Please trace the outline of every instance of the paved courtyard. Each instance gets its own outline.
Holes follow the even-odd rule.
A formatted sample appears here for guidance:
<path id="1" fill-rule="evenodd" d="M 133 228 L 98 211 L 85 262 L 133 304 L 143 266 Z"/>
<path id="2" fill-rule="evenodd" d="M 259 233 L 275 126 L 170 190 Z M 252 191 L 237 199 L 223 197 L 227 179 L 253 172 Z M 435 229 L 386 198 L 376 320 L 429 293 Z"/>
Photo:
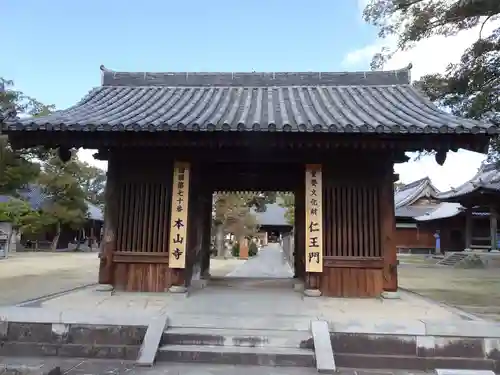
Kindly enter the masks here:
<path id="1" fill-rule="evenodd" d="M 401 319 L 463 320 L 463 316 L 452 310 L 410 293 L 401 292 L 401 298 L 396 300 L 339 298 L 304 298 L 302 294 L 293 290 L 293 279 L 288 265 L 283 260 L 284 256 L 280 247 L 273 245 L 262 249 L 258 255 L 243 264 L 235 264 L 235 269 L 227 278 L 211 280 L 206 288 L 193 291 L 187 299 L 183 296 L 168 294 L 115 293 L 101 292 L 92 287 L 63 295 L 43 302 L 42 307 L 61 310 L 83 310 L 88 309 L 105 312 L 114 311 L 143 311 L 150 313 L 168 312 L 172 319 L 199 319 L 200 314 L 220 320 L 226 319 L 227 325 L 231 317 L 252 316 L 268 317 L 273 316 L 305 319 L 320 318 L 332 320 L 368 319 L 372 320 Z"/>
<path id="2" fill-rule="evenodd" d="M 11 305 L 53 294 L 58 293 L 92 284 L 97 282 L 98 266 L 97 253 L 50 253 L 46 252 L 28 253 L 9 253 L 9 258 L 0 260 L 0 305 Z"/>

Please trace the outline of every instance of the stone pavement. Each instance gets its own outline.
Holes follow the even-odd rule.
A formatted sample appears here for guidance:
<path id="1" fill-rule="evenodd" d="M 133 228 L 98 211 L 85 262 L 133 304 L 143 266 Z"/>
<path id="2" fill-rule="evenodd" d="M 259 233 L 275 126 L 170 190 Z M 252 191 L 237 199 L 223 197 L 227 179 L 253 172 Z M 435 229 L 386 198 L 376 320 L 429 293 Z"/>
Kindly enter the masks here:
<path id="1" fill-rule="evenodd" d="M 215 365 L 201 364 L 160 363 L 151 368 L 137 367 L 131 362 L 103 360 L 67 359 L 48 357 L 42 359 L 38 358 L 12 358 L 0 357 L 0 375 L 14 374 L 19 375 L 40 375 L 45 374 L 56 366 L 61 367 L 61 372 L 65 375 L 132 375 L 136 374 L 153 375 L 230 375 L 238 374 L 243 375 L 299 375 L 318 374 L 315 368 L 278 367 L 250 366 Z M 336 374 L 343 375 L 424 375 L 424 372 L 398 370 L 363 370 L 341 369 Z"/>
<path id="2" fill-rule="evenodd" d="M 288 262 L 279 244 L 270 244 L 263 247 L 255 257 L 250 258 L 244 263 L 228 274 L 227 277 L 263 278 L 293 278 L 293 271 Z"/>
<path id="3" fill-rule="evenodd" d="M 287 317 L 291 319 L 320 319 L 340 321 L 368 319 L 374 321 L 391 319 L 400 320 L 430 319 L 435 320 L 462 320 L 463 317 L 452 310 L 410 293 L 401 292 L 401 300 L 339 298 L 304 298 L 301 293 L 293 291 L 293 279 L 278 278 L 286 274 L 286 264 L 283 260 L 283 255 L 279 246 L 271 246 L 260 251 L 259 255 L 249 260 L 235 270 L 232 275 L 245 275 L 245 278 L 229 277 L 219 280 L 212 280 L 206 288 L 194 291 L 187 297 L 165 293 L 116 293 L 112 295 L 108 292 L 99 292 L 92 288 L 69 293 L 42 303 L 41 307 L 62 310 L 71 310 L 116 311 L 119 315 L 121 311 L 154 313 L 167 312 L 169 316 L 185 319 L 199 319 L 200 313 L 215 320 L 226 321 L 233 319 L 236 325 L 245 316 L 260 317 L 265 320 L 274 317 Z M 267 279 L 249 277 L 259 272 Z"/>

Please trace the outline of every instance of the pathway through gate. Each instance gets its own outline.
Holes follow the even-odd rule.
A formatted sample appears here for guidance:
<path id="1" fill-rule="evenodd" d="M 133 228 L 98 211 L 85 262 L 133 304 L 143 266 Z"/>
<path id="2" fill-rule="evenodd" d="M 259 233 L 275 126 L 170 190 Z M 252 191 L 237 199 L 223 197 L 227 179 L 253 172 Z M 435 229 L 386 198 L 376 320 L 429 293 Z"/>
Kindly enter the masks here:
<path id="1" fill-rule="evenodd" d="M 244 263 L 225 276 L 228 277 L 257 278 L 293 278 L 293 270 L 287 260 L 282 248 L 279 244 L 273 243 L 262 248 L 255 257 L 250 258 Z"/>

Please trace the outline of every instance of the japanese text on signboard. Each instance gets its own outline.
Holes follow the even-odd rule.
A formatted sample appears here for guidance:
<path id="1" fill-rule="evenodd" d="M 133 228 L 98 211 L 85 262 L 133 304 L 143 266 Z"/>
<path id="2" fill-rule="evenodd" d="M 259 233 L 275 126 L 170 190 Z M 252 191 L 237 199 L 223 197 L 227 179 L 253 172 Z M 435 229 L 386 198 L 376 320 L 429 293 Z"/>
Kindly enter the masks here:
<path id="1" fill-rule="evenodd" d="M 323 237 L 322 198 L 322 176 L 321 165 L 306 165 L 306 189 L 305 194 L 306 224 L 306 247 L 306 272 L 322 272 L 323 264 Z"/>
<path id="2" fill-rule="evenodd" d="M 170 233 L 169 252 L 169 268 L 185 268 L 186 251 L 187 231 L 189 188 L 189 163 L 184 163 L 176 162 L 174 166 L 172 195 L 171 208 Z"/>

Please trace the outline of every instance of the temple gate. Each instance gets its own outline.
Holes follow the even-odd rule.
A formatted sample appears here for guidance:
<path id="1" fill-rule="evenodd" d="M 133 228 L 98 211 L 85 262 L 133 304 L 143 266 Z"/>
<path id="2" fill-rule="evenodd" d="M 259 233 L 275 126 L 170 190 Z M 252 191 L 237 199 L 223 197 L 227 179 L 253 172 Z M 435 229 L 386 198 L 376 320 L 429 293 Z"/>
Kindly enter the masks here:
<path id="1" fill-rule="evenodd" d="M 442 164 L 447 151 L 462 148 L 478 151 L 486 150 L 490 135 L 498 130 L 487 124 L 458 118 L 439 110 L 410 85 L 409 70 L 353 73 L 122 73 L 102 68 L 102 86 L 94 89 L 76 106 L 44 117 L 27 119 L 7 118 L 3 127 L 16 147 L 42 145 L 59 149 L 63 159 L 69 148 L 82 147 L 99 150 L 97 158 L 108 161 L 108 179 L 106 191 L 105 230 L 98 282 L 111 285 L 118 290 L 153 292 L 181 291 L 189 287 L 192 279 L 205 273 L 209 257 L 212 195 L 214 191 L 292 191 L 295 195 L 295 273 L 305 284 L 306 289 L 337 297 L 372 297 L 398 290 L 393 189 L 393 164 L 409 160 L 404 152 L 428 149 L 437 150 L 436 160 Z"/>

